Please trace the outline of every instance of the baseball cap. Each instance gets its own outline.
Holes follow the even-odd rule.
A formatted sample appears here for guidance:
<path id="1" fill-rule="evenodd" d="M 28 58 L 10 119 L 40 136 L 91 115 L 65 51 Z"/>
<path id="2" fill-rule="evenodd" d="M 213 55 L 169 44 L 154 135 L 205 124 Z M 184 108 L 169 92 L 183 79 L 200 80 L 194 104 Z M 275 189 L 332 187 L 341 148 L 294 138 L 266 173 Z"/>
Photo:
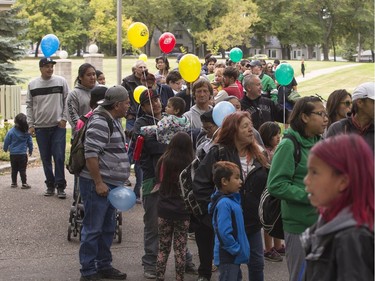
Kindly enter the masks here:
<path id="1" fill-rule="evenodd" d="M 275 64 L 279 65 L 280 64 L 280 60 L 279 59 L 275 59 L 274 61 L 274 65 Z"/>
<path id="2" fill-rule="evenodd" d="M 260 61 L 258 60 L 254 60 L 250 62 L 250 66 L 252 67 L 256 66 L 260 66 L 261 68 L 262 65 Z"/>
<path id="3" fill-rule="evenodd" d="M 107 105 L 111 105 L 117 102 L 121 102 L 126 100 L 128 97 L 128 92 L 124 87 L 120 85 L 115 85 L 117 86 L 110 87 L 105 93 L 105 98 L 97 102 L 98 105 L 106 106 Z"/>
<path id="4" fill-rule="evenodd" d="M 142 105 L 150 101 L 150 99 L 157 97 L 161 97 L 160 96 L 156 91 L 151 89 L 147 89 L 142 92 L 140 96 L 140 104 Z"/>
<path id="5" fill-rule="evenodd" d="M 352 101 L 356 101 L 355 100 L 368 98 L 374 100 L 375 100 L 375 82 L 367 82 L 358 86 L 354 91 L 352 95 Z"/>
<path id="6" fill-rule="evenodd" d="M 185 54 L 183 53 L 181 53 L 177 55 L 177 59 L 176 61 L 178 64 L 181 59 Z"/>
<path id="7" fill-rule="evenodd" d="M 44 65 L 51 64 L 55 65 L 56 63 L 56 61 L 54 61 L 50 58 L 42 58 L 39 62 L 39 67 L 43 67 Z"/>

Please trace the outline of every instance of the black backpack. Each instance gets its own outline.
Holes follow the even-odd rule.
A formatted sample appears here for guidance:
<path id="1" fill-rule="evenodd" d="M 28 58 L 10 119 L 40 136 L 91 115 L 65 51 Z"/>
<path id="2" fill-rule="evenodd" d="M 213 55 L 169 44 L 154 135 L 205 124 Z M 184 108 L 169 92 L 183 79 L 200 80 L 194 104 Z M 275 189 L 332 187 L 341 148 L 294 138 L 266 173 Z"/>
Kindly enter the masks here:
<path id="1" fill-rule="evenodd" d="M 100 115 L 106 118 L 107 123 L 110 131 L 111 136 L 113 132 L 113 122 L 111 118 L 105 113 L 96 112 L 89 118 L 81 115 L 80 120 L 84 121 L 84 126 L 78 131 L 74 132 L 73 137 L 71 144 L 70 153 L 68 163 L 66 167 L 69 173 L 79 176 L 80 172 L 82 171 L 86 164 L 86 160 L 84 154 L 84 145 L 85 135 L 87 128 L 87 126 L 93 115 L 96 114 Z"/>
<path id="2" fill-rule="evenodd" d="M 179 178 L 180 196 L 183 198 L 185 205 L 186 210 L 191 214 L 198 217 L 204 214 L 201 205 L 197 201 L 192 190 L 192 186 L 195 174 L 195 171 L 199 166 L 201 160 L 197 156 L 185 169 L 180 172 Z M 218 146 L 219 154 L 219 161 L 223 160 L 224 151 L 224 147 L 220 145 Z"/>
<path id="3" fill-rule="evenodd" d="M 259 207 L 259 213 L 260 221 L 263 227 L 264 231 L 268 233 L 270 236 L 281 239 L 284 239 L 284 233 L 282 220 L 281 215 L 281 200 L 270 195 L 267 188 L 265 188 L 261 196 Z M 294 136 L 287 133 L 284 137 L 289 139 L 293 142 L 294 146 L 294 153 L 295 167 L 297 167 L 301 159 L 301 148 L 300 144 Z"/>

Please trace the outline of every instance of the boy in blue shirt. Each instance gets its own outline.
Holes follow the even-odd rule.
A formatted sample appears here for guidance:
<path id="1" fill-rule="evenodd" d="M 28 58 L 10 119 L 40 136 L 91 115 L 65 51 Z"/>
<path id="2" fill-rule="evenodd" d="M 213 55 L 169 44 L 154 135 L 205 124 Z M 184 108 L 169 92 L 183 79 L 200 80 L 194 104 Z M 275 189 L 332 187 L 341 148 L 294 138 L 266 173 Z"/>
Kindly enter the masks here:
<path id="1" fill-rule="evenodd" d="M 211 202 L 209 205 L 209 212 L 212 216 L 212 222 L 215 233 L 214 260 L 214 264 L 218 266 L 220 274 L 219 281 L 233 281 L 242 280 L 242 273 L 240 267 L 242 263 L 248 263 L 250 252 L 250 248 L 245 231 L 239 191 L 242 183 L 240 176 L 240 168 L 234 163 L 226 161 L 218 161 L 213 168 L 213 180 L 217 189 L 211 198 Z"/>

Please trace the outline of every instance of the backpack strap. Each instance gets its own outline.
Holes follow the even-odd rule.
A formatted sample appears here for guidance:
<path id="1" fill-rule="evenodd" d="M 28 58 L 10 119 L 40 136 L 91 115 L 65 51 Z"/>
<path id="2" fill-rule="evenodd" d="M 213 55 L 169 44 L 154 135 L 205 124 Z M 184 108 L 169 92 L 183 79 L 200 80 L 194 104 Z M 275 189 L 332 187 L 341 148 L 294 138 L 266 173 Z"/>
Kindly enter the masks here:
<path id="1" fill-rule="evenodd" d="M 101 116 L 105 117 L 106 120 L 110 131 L 110 137 L 112 134 L 114 129 L 113 120 L 110 116 L 107 116 L 109 115 L 103 112 L 97 111 L 98 112 L 94 112 L 94 114 L 92 115 L 97 114 Z"/>
<path id="2" fill-rule="evenodd" d="M 284 137 L 292 141 L 294 146 L 294 153 L 293 153 L 295 164 L 295 168 L 296 168 L 301 160 L 301 146 L 299 142 L 297 141 L 296 137 L 290 134 L 285 134 Z"/>

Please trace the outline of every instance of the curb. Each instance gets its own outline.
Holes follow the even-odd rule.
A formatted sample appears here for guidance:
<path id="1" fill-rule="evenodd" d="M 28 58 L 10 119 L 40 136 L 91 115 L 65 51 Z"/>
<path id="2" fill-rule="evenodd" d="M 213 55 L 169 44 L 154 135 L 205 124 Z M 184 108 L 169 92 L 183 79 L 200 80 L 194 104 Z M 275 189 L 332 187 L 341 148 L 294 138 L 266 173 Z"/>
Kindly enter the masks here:
<path id="1" fill-rule="evenodd" d="M 6 172 L 7 171 L 11 169 L 11 165 L 9 161 L 7 164 L 4 164 L 0 165 L 0 173 Z M 32 163 L 38 160 L 40 158 L 34 157 L 32 157 L 28 159 L 28 164 Z"/>

